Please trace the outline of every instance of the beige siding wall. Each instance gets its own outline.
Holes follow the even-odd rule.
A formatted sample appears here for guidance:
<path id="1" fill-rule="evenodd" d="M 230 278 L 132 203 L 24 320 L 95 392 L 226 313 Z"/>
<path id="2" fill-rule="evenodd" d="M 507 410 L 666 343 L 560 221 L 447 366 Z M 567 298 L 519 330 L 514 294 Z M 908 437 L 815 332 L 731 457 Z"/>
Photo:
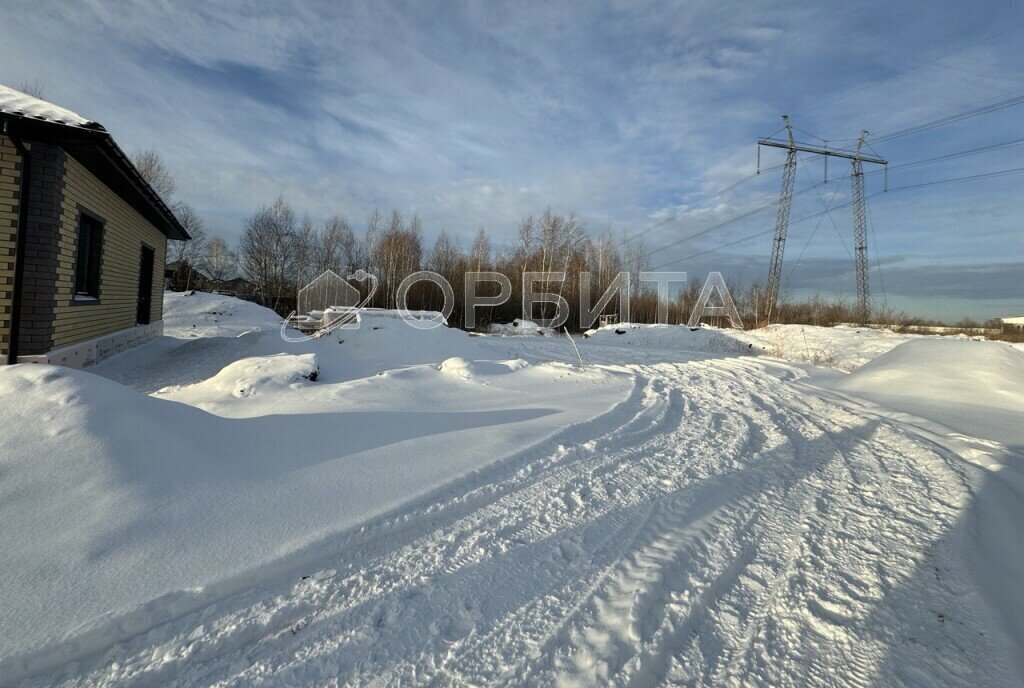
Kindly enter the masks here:
<path id="1" fill-rule="evenodd" d="M 0 134 L 0 364 L 5 363 L 10 341 L 11 314 L 15 263 L 15 247 L 18 218 L 18 197 L 21 179 L 20 166 L 20 157 L 12 142 L 6 137 Z"/>
<path id="2" fill-rule="evenodd" d="M 64 181 L 58 275 L 55 297 L 55 317 L 53 325 L 53 349 L 135 326 L 140 254 L 143 243 L 154 250 L 151 323 L 162 319 L 163 269 L 166 251 L 166 237 L 68 154 Z M 74 302 L 74 286 L 77 234 L 80 206 L 104 220 L 99 303 Z"/>

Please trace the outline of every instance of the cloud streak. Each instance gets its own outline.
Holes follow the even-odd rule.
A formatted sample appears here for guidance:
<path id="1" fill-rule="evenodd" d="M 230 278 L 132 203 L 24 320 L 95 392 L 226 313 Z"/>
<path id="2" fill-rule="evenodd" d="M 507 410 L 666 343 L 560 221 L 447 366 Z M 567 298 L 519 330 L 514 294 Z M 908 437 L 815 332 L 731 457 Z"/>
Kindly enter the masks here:
<path id="1" fill-rule="evenodd" d="M 468 4 L 292 2 L 257 8 L 247 3 L 110 3 L 93 0 L 81 3 L 25 2 L 0 25 L 0 82 L 39 79 L 49 98 L 104 123 L 127 149 L 156 146 L 179 178 L 179 195 L 198 206 L 216 231 L 233 240 L 244 215 L 283 192 L 299 209 L 318 216 L 341 212 L 359 225 L 375 205 L 421 214 L 429 235 L 445 228 L 466 240 L 483 225 L 499 245 L 510 238 L 520 218 L 551 205 L 561 212 L 575 211 L 596 230 L 637 231 L 695 204 L 702 196 L 754 171 L 754 140 L 778 127 L 780 112 L 792 114 L 799 127 L 828 138 L 855 136 L 862 125 L 881 133 L 1002 95 L 1024 80 L 1024 36 L 1014 32 L 943 58 L 952 47 L 969 44 L 1012 23 L 1011 10 L 997 3 L 937 11 L 930 3 L 911 6 L 877 2 L 827 11 L 816 3 L 656 2 Z M 880 254 L 907 256 L 908 265 L 951 260 L 1024 259 L 1019 230 L 1020 180 L 1010 178 L 972 187 L 928 191 L 872 203 Z M 651 249 L 770 201 L 777 195 L 778 175 L 767 175 L 645 236 Z M 892 142 L 882 153 L 899 162 L 1010 138 L 1019 118 L 987 116 L 984 129 L 965 126 Z M 666 259 L 713 247 L 772 225 L 770 211 L 664 253 Z M 1012 153 L 904 173 L 908 181 L 997 169 Z M 809 259 L 844 256 L 829 220 L 807 247 Z M 767 240 L 729 249 L 765 262 Z M 793 213 L 822 209 L 812 193 Z M 847 233 L 849 220 L 837 213 L 835 221 Z"/>

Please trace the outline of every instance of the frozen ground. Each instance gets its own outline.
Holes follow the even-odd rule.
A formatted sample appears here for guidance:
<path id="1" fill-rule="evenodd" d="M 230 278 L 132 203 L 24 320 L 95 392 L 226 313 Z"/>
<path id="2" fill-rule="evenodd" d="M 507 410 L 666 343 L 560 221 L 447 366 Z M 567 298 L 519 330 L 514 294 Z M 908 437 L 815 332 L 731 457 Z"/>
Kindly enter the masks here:
<path id="1" fill-rule="evenodd" d="M 199 294 L 168 300 L 166 337 L 84 372 L 22 366 L 0 370 L 0 629 L 0 685 L 46 685 L 824 685 L 1008 686 L 1024 682 L 1024 470 L 1024 353 L 1003 344 L 923 337 L 907 342 L 879 333 L 781 329 L 789 344 L 771 342 L 774 332 L 734 334 L 677 327 L 609 327 L 578 341 L 586 369 L 563 337 L 468 337 L 454 330 L 414 331 L 389 318 L 303 345 L 281 342 L 272 314 L 230 299 Z M 827 369 L 801 362 L 813 347 L 831 347 Z"/>

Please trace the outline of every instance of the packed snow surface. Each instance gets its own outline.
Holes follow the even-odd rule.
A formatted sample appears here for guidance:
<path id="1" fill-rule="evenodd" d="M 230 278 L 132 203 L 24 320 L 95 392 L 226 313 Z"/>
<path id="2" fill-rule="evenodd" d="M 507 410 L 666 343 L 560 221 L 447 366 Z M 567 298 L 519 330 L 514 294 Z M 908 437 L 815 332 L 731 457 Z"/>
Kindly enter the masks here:
<path id="1" fill-rule="evenodd" d="M 826 328 L 777 328 L 788 336 L 668 326 L 609 325 L 577 340 L 584 367 L 566 337 L 471 337 L 451 329 L 416 330 L 391 317 L 367 317 L 359 328 L 300 343 L 282 342 L 273 312 L 226 297 L 197 293 L 167 299 L 165 337 L 84 371 L 25 365 L 0 369 L 0 685 L 565 685 L 818 685 L 1009 686 L 1024 679 L 1024 512 L 1021 397 L 1024 353 L 1001 344 Z M 833 351 L 812 365 L 814 347 Z"/>

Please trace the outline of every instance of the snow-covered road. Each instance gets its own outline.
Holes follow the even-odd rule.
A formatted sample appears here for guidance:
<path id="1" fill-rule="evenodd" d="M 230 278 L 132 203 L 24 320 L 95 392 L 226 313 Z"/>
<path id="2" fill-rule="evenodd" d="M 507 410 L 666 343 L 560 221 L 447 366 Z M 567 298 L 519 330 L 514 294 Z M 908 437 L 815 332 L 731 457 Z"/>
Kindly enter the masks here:
<path id="1" fill-rule="evenodd" d="M 803 368 L 752 357 L 671 356 L 610 346 L 590 348 L 588 363 L 628 372 L 636 378 L 631 396 L 599 418 L 570 427 L 513 462 L 502 462 L 466 479 L 464 489 L 429 507 L 420 506 L 365 526 L 363 537 L 304 562 L 300 568 L 152 626 L 121 642 L 25 681 L 25 685 L 436 685 L 734 685 L 738 686 L 837 685 L 1007 686 L 1021 683 L 1020 651 L 972 582 L 960 555 L 971 501 L 984 481 L 983 470 L 914 428 L 840 400 L 805 385 Z M 517 341 L 529 358 L 571 358 L 564 341 Z"/>

